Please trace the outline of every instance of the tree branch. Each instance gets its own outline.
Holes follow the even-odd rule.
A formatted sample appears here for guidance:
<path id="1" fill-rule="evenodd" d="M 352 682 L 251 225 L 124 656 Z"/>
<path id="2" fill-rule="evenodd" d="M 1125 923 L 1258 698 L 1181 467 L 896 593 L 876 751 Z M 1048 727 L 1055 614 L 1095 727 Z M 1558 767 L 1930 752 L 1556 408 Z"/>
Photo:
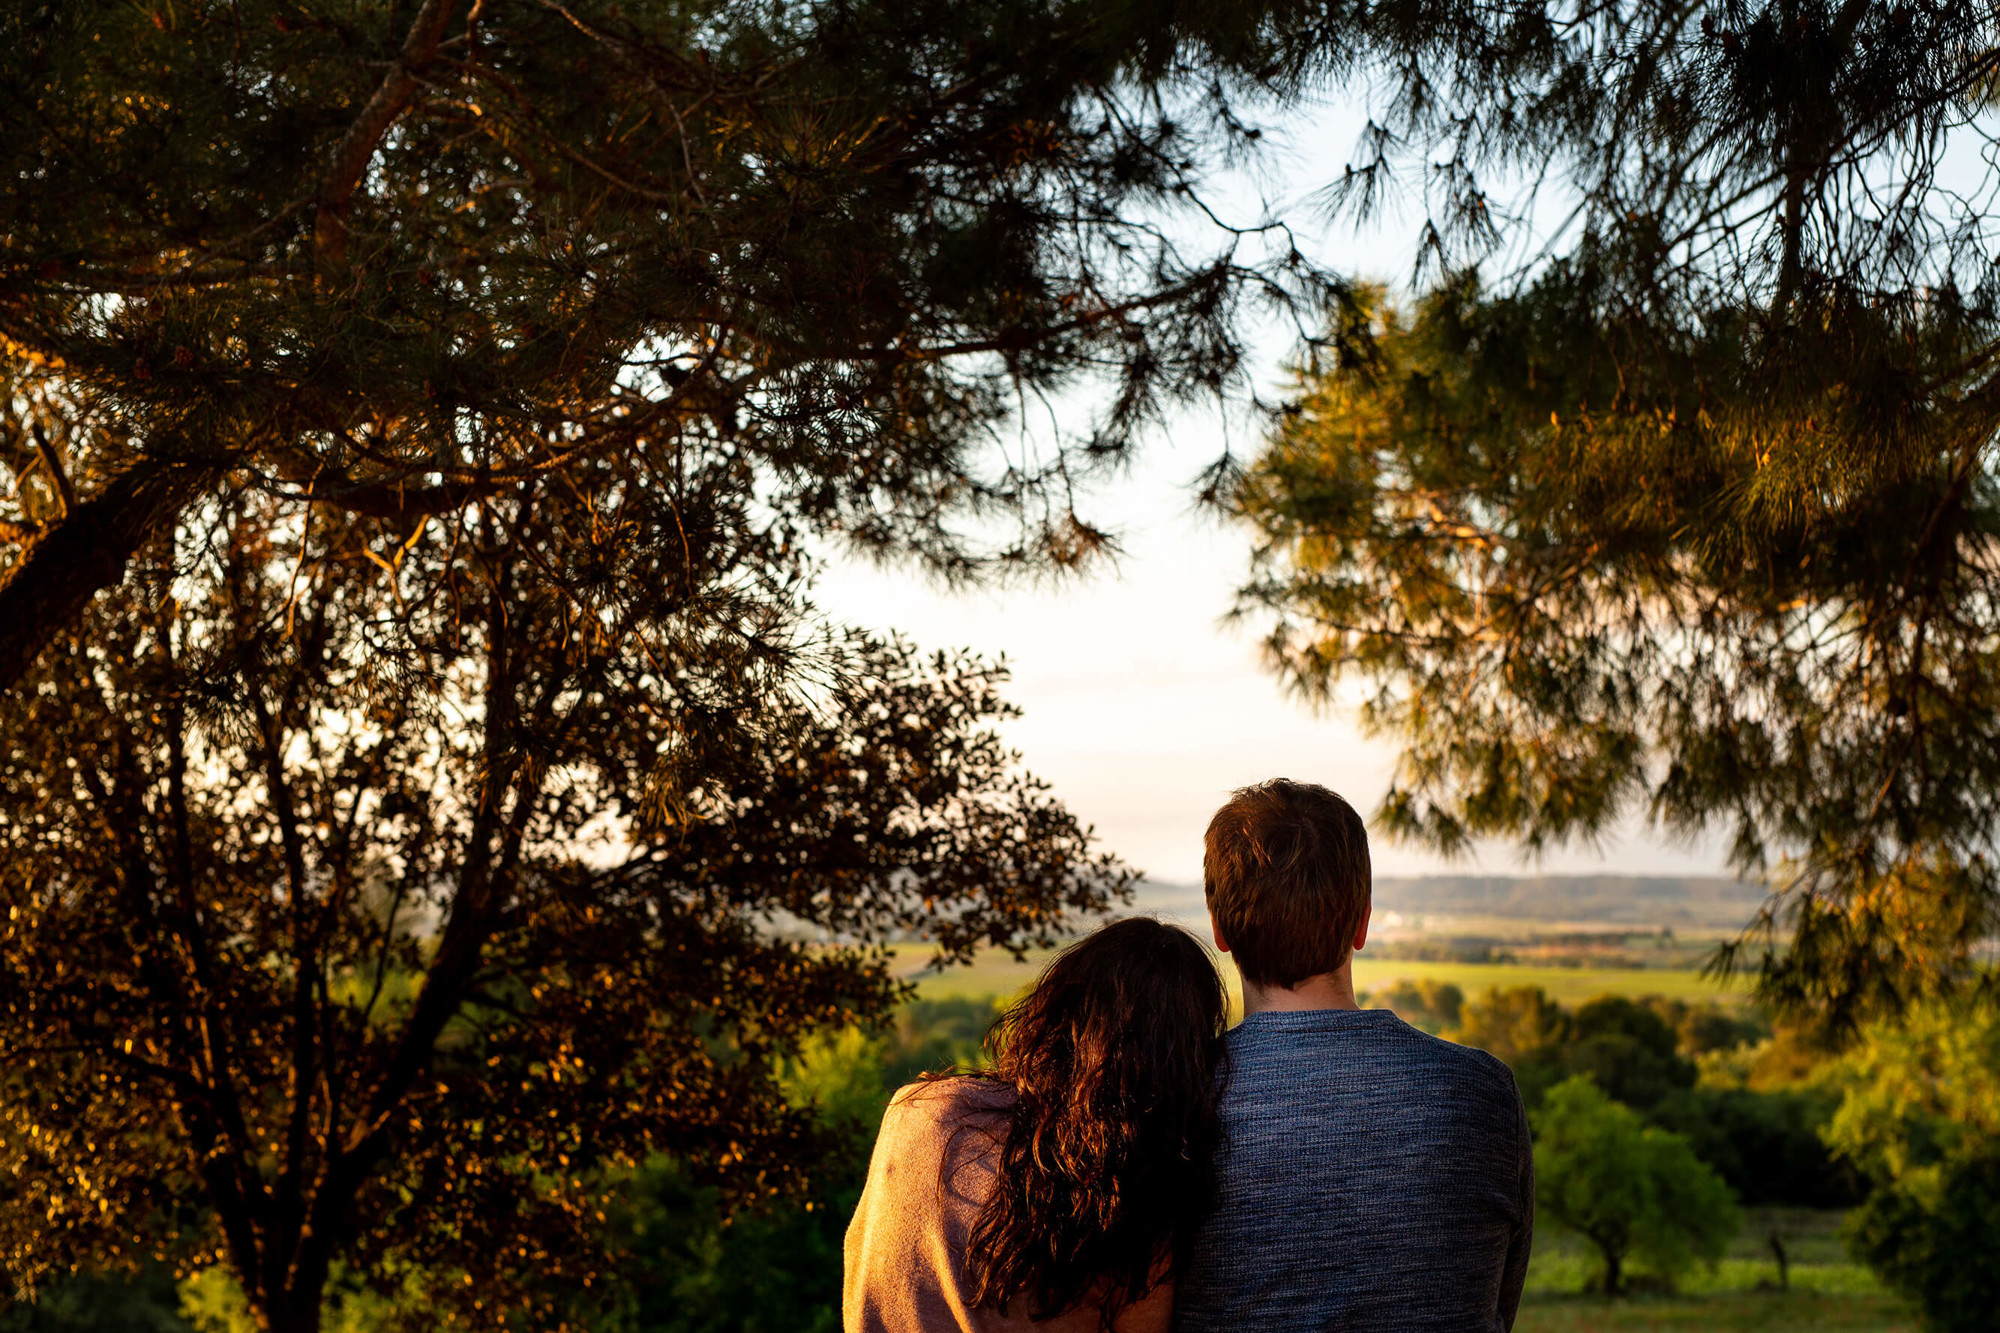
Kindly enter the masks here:
<path id="1" fill-rule="evenodd" d="M 426 0 L 407 36 L 397 60 L 341 140 L 320 191 L 315 223 L 315 253 L 322 274 L 345 264 L 349 238 L 348 218 L 353 198 L 383 136 L 408 105 L 418 85 L 417 74 L 434 58 L 453 7 L 452 0 Z"/>
<path id="2" fill-rule="evenodd" d="M 67 519 L 76 506 L 76 497 L 73 487 L 61 462 L 41 423 L 36 420 L 29 425 L 42 466 L 49 475 L 51 485 L 58 494 L 61 517 Z"/>
<path id="3" fill-rule="evenodd" d="M 60 631 L 72 624 L 95 594 L 122 581 L 128 559 L 148 540 L 164 529 L 191 500 L 219 480 L 224 470 L 219 464 L 145 460 L 117 476 L 100 493 L 74 507 L 65 520 L 44 529 L 0 581 L 0 689 L 10 689 Z"/>

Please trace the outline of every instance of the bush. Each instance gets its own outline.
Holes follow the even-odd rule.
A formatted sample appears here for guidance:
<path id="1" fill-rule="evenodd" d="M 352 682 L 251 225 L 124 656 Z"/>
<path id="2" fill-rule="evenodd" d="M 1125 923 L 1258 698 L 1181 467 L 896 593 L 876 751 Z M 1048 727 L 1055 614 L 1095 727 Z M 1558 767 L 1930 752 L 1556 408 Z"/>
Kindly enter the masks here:
<path id="1" fill-rule="evenodd" d="M 1452 1041 L 1486 1050 L 1515 1068 L 1518 1077 L 1523 1061 L 1539 1057 L 1562 1043 L 1568 1035 L 1570 1016 L 1539 987 L 1519 987 L 1503 990 L 1494 986 L 1480 999 L 1464 1002 L 1458 1028 L 1449 1034 Z"/>
<path id="2" fill-rule="evenodd" d="M 1646 1124 L 1636 1112 L 1612 1100 L 1587 1077 L 1574 1076 L 1550 1088 L 1533 1116 L 1538 1207 L 1546 1216 L 1589 1241 L 1598 1248 L 1603 1267 L 1591 1284 L 1614 1296 L 1623 1289 L 1627 1258 L 1639 1260 L 1669 1284 L 1695 1262 L 1716 1263 L 1741 1225 L 1740 1213 L 1726 1184 L 1698 1158 L 1684 1137 Z"/>
<path id="3" fill-rule="evenodd" d="M 1845 1097 L 1826 1131 L 1827 1142 L 1868 1177 L 1875 1190 L 1850 1222 L 1849 1243 L 1855 1255 L 1920 1306 L 1930 1327 L 1943 1333 L 1992 1328 L 2000 1305 L 2000 1189 L 2000 1008 L 1989 995 L 1915 1006 L 1896 1021 L 1876 1024 L 1832 1072 Z"/>
<path id="4" fill-rule="evenodd" d="M 1847 1238 L 1851 1253 L 1921 1308 L 1926 1326 L 1935 1333 L 1977 1333 L 1994 1328 L 2000 1300 L 2000 1156 L 1958 1162 L 1940 1172 L 1932 1190 L 1904 1185 L 1880 1188 L 1848 1219 Z"/>
<path id="5" fill-rule="evenodd" d="M 1536 1107 L 1547 1090 L 1567 1078 L 1586 1074 L 1611 1097 L 1630 1106 L 1648 1110 L 1673 1091 L 1695 1084 L 1696 1067 L 1680 1055 L 1678 1031 L 1651 1005 L 1622 997 L 1602 996 L 1569 1013 L 1538 988 L 1525 987 L 1506 990 L 1490 989 L 1484 998 L 1466 1003 L 1452 1040 L 1485 1049 L 1511 1065 L 1529 1108 Z"/>

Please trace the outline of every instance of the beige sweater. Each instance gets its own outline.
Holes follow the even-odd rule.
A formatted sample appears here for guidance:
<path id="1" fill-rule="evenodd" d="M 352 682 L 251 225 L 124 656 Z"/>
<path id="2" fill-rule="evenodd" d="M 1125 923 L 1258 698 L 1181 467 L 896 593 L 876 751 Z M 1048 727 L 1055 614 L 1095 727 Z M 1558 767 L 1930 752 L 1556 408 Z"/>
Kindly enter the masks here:
<path id="1" fill-rule="evenodd" d="M 887 1111 L 875 1146 L 865 1188 L 845 1238 L 843 1326 L 848 1333 L 1100 1333 L 1101 1313 L 1094 1307 L 1075 1310 L 1050 1321 L 1033 1322 L 1020 1310 L 974 1309 L 969 1304 L 964 1258 L 968 1237 L 993 1183 L 1008 1090 L 985 1081 L 964 1078 L 909 1085 L 898 1092 Z M 1164 1285 L 1116 1320 L 1113 1333 L 1165 1333 L 1171 1321 L 1172 1290 Z"/>

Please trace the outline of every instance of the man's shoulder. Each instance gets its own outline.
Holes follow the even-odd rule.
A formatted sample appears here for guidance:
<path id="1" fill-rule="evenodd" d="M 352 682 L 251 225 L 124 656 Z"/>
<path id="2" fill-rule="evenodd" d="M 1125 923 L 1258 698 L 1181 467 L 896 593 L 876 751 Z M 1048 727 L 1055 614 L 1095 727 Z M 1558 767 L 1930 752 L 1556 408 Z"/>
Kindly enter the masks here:
<path id="1" fill-rule="evenodd" d="M 1511 1102 L 1517 1096 L 1515 1080 L 1511 1070 L 1503 1061 L 1483 1049 L 1452 1042 L 1405 1024 L 1424 1060 L 1452 1076 L 1490 1092 Z"/>
<path id="2" fill-rule="evenodd" d="M 1436 1095 L 1514 1103 L 1518 1096 L 1513 1074 L 1506 1064 L 1484 1050 L 1447 1041 L 1410 1025 L 1387 1010 L 1363 1010 L 1340 1019 L 1247 1023 L 1232 1032 L 1228 1043 L 1233 1082 L 1285 1081 L 1365 1067 L 1370 1080 L 1401 1084 Z"/>

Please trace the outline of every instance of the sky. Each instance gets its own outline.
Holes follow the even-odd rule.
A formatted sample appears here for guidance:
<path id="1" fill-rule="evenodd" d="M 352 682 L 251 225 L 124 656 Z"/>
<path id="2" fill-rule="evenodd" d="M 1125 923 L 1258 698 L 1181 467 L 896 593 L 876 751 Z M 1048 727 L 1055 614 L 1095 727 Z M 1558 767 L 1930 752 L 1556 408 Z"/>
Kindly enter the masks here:
<path id="1" fill-rule="evenodd" d="M 1277 775 L 1324 783 L 1370 814 L 1386 789 L 1396 759 L 1392 742 L 1362 738 L 1349 711 L 1316 715 L 1261 664 L 1254 629 L 1223 623 L 1250 559 L 1249 535 L 1195 509 L 1190 481 L 1230 443 L 1239 454 L 1255 446 L 1254 424 L 1211 408 L 1186 410 L 1146 437 L 1128 474 L 1096 488 L 1084 516 L 1114 531 L 1123 550 L 1117 559 L 1065 584 L 944 592 L 916 572 L 831 555 L 816 600 L 835 621 L 904 633 L 925 650 L 967 648 L 1008 661 L 1014 676 L 1006 694 L 1025 714 L 1002 728 L 1007 740 L 1110 850 L 1165 884 L 1199 882 L 1202 831 L 1215 808 L 1234 787 Z M 1506 845 L 1482 846 L 1474 857 L 1449 863 L 1424 849 L 1373 839 L 1377 875 L 1558 873 L 1725 874 L 1717 846 L 1684 846 L 1634 826 L 1602 846 L 1563 849 L 1529 865 Z M 1231 182 L 1232 197 L 1259 195 L 1289 220 L 1308 220 L 1307 193 L 1339 170 L 1361 124 L 1354 108 L 1335 104 L 1281 128 L 1273 168 L 1263 179 Z M 1393 282 L 1407 275 L 1414 251 L 1413 229 L 1393 214 L 1368 233 L 1313 234 L 1320 256 L 1346 271 Z M 1280 389 L 1288 342 L 1274 330 L 1256 345 L 1255 385 L 1268 396 Z"/>

